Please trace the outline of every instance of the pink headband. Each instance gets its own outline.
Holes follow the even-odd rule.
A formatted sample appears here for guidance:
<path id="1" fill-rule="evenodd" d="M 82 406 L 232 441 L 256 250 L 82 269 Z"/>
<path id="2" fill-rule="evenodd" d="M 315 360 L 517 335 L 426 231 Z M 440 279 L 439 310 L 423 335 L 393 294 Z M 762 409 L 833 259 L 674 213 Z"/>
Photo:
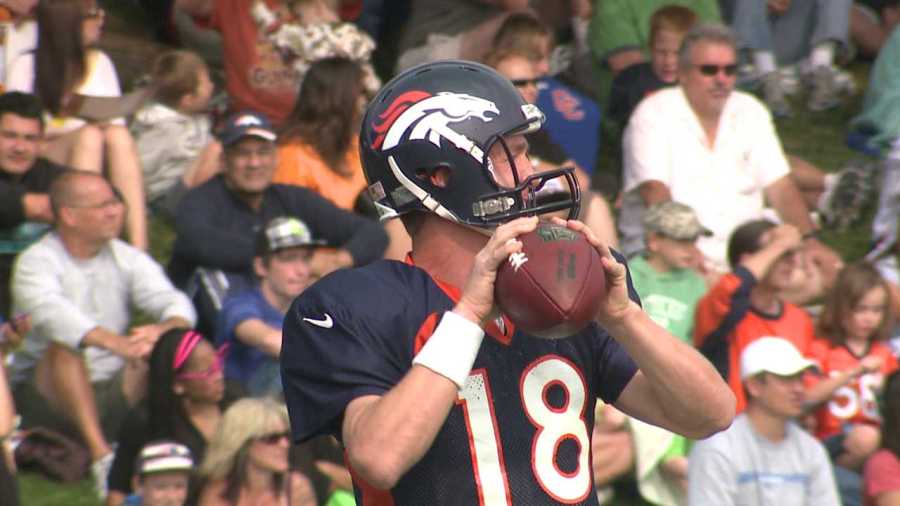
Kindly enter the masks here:
<path id="1" fill-rule="evenodd" d="M 192 329 L 184 334 L 178 346 L 174 359 L 173 370 L 176 371 L 182 367 L 202 337 L 203 336 Z"/>

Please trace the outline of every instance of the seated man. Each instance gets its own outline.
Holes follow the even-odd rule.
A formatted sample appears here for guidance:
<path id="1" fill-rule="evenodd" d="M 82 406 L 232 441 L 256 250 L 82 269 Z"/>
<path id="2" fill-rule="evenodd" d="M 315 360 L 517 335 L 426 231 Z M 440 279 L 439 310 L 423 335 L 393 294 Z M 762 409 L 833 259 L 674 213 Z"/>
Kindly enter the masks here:
<path id="1" fill-rule="evenodd" d="M 225 380 L 238 383 L 249 395 L 281 394 L 282 390 L 278 358 L 280 354 L 282 338 L 282 322 L 291 302 L 311 283 L 310 268 L 308 262 L 317 244 L 306 225 L 296 218 L 280 217 L 272 220 L 258 233 L 253 268 L 260 280 L 257 287 L 230 296 L 225 302 L 220 316 L 217 337 L 217 345 L 228 343 L 230 347 L 225 366 Z"/>
<path id="2" fill-rule="evenodd" d="M 707 439 L 696 442 L 690 455 L 688 474 L 688 502 L 689 506 L 712 505 L 720 506 L 739 505 L 794 505 L 839 506 L 840 502 L 830 462 L 823 445 L 793 421 L 803 413 L 804 405 L 803 373 L 816 364 L 803 357 L 789 341 L 775 337 L 762 337 L 746 348 L 741 356 L 741 380 L 748 399 L 747 411 L 737 416 L 730 428 Z"/>
<path id="3" fill-rule="evenodd" d="M 172 286 L 159 265 L 147 254 L 117 239 L 122 229 L 125 210 L 121 199 L 102 175 L 74 170 L 63 172 L 50 187 L 50 200 L 55 217 L 54 230 L 20 254 L 14 269 L 12 285 L 15 313 L 30 315 L 33 327 L 21 348 L 12 355 L 10 369 L 16 405 L 23 417 L 24 426 L 43 426 L 78 435 L 84 440 L 94 461 L 92 468 L 100 496 L 105 494 L 106 473 L 113 456 L 108 437 L 115 433 L 127 409 L 136 403 L 143 391 L 144 369 L 141 359 L 146 357 L 161 334 L 174 327 L 189 327 L 194 324 L 195 314 L 188 298 Z M 155 322 L 128 328 L 134 316 L 132 306 Z"/>
<path id="4" fill-rule="evenodd" d="M 700 24 L 693 27 L 684 38 L 679 54 L 679 85 L 658 91 L 641 102 L 633 114 L 623 138 L 624 174 L 623 201 L 620 219 L 623 249 L 630 255 L 643 249 L 641 217 L 646 208 L 662 201 L 673 200 L 692 206 L 701 222 L 713 232 L 713 236 L 700 238 L 698 246 L 704 257 L 699 267 L 713 273 L 727 271 L 726 243 L 733 229 L 746 221 L 763 218 L 767 204 L 777 212 L 781 220 L 795 226 L 804 238 L 804 249 L 827 282 L 833 279 L 840 265 L 838 255 L 817 240 L 808 209 L 794 180 L 768 111 L 752 96 L 735 90 L 736 56 L 735 40 L 731 30 L 721 25 Z"/>
<path id="5" fill-rule="evenodd" d="M 186 192 L 176 214 L 176 237 L 169 273 L 176 285 L 185 287 L 199 266 L 204 268 L 198 272 L 199 284 L 210 297 L 200 299 L 201 331 L 210 336 L 222 300 L 232 287 L 248 288 L 256 282 L 252 267 L 256 233 L 272 218 L 280 216 L 298 217 L 308 226 L 315 237 L 322 239 L 329 248 L 318 249 L 309 261 L 313 277 L 322 276 L 338 268 L 362 265 L 381 257 L 387 245 L 387 236 L 379 223 L 340 209 L 314 192 L 302 187 L 270 183 L 277 164 L 276 134 L 266 117 L 255 113 L 240 113 L 227 118 L 221 137 L 224 153 L 222 172 L 203 184 Z M 218 280 L 222 281 L 218 290 L 205 290 Z"/>
<path id="6" fill-rule="evenodd" d="M 43 109 L 40 101 L 36 96 L 20 92 L 11 92 L 0 95 L 0 316 L 12 317 L 9 313 L 11 303 L 9 285 L 15 255 L 37 240 L 48 230 L 53 218 L 47 193 L 52 180 L 64 171 L 64 167 L 38 156 L 44 128 Z"/>

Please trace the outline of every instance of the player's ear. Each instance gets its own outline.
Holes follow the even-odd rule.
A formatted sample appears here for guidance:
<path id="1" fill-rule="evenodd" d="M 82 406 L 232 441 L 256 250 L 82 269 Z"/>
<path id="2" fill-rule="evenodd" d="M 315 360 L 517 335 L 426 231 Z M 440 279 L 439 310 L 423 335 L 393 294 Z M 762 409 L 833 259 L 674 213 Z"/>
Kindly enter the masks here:
<path id="1" fill-rule="evenodd" d="M 430 182 L 435 186 L 441 188 L 446 188 L 450 183 L 451 176 L 451 172 L 449 168 L 445 166 L 438 166 L 430 172 Z"/>

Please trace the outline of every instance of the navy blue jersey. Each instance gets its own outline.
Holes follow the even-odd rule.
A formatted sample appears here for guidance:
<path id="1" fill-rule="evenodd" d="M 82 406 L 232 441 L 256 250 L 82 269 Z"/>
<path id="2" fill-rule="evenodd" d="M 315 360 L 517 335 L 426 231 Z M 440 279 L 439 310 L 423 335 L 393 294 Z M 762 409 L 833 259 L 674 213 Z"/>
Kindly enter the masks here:
<path id="1" fill-rule="evenodd" d="M 464 388 L 429 451 L 389 492 L 376 494 L 365 484 L 355 481 L 359 505 L 522 505 L 575 504 L 596 505 L 590 462 L 590 441 L 596 397 L 613 403 L 638 369 L 616 341 L 594 323 L 576 336 L 558 340 L 539 339 L 514 330 L 509 323 L 490 325 Z M 285 318 L 281 357 L 283 383 L 294 439 L 299 442 L 320 434 L 341 435 L 342 413 L 349 402 L 358 396 L 387 393 L 410 370 L 414 356 L 430 336 L 443 313 L 453 308 L 460 290 L 435 280 L 419 267 L 394 261 L 380 261 L 361 268 L 335 272 L 306 290 L 294 303 Z"/>

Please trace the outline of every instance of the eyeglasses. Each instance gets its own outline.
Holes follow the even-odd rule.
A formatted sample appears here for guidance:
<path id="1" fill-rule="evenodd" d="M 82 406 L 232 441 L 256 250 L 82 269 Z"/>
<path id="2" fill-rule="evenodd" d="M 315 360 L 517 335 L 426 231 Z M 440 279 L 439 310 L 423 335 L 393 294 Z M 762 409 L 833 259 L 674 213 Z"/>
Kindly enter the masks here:
<path id="1" fill-rule="evenodd" d="M 700 73 L 706 76 L 714 76 L 723 71 L 726 76 L 731 77 L 735 75 L 737 71 L 737 65 L 735 64 L 722 65 L 708 64 L 702 64 L 700 65 L 694 65 L 699 69 Z"/>
<path id="2" fill-rule="evenodd" d="M 224 367 L 224 361 L 229 349 L 229 344 L 227 343 L 216 350 L 216 352 L 213 363 L 205 370 L 201 371 L 184 371 L 177 374 L 175 378 L 183 380 L 207 380 L 222 371 Z"/>
<path id="3" fill-rule="evenodd" d="M 255 440 L 268 445 L 274 445 L 279 443 L 283 440 L 289 440 L 290 434 L 286 431 L 281 432 L 277 432 L 271 433 L 256 437 Z"/>
<path id="4" fill-rule="evenodd" d="M 538 85 L 542 78 L 542 77 L 538 76 L 533 78 L 527 79 L 512 79 L 511 82 L 515 87 L 520 88 L 525 87 L 529 85 L 536 86 Z"/>

